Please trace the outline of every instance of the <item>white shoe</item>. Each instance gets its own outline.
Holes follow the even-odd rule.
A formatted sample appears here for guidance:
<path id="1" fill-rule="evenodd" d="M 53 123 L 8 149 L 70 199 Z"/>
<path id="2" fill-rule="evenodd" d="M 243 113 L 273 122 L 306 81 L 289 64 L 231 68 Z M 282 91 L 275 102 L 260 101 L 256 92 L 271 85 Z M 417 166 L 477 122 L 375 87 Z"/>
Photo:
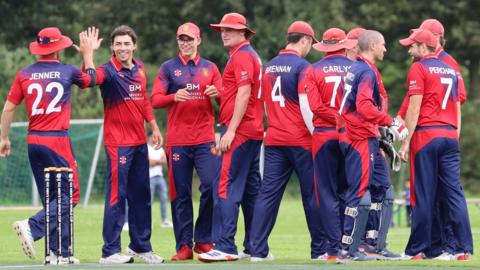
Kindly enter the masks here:
<path id="1" fill-rule="evenodd" d="M 213 249 L 209 251 L 210 252 L 200 254 L 198 255 L 198 259 L 203 262 L 213 262 L 230 261 L 234 261 L 238 260 L 239 256 L 236 254 L 230 254 L 214 249 Z"/>
<path id="2" fill-rule="evenodd" d="M 241 250 L 238 254 L 238 259 L 249 259 L 251 258 L 251 254 L 245 253 L 242 251 Z"/>
<path id="3" fill-rule="evenodd" d="M 252 262 L 258 262 L 271 261 L 275 260 L 274 256 L 269 252 L 267 256 L 265 257 L 251 257 L 250 260 Z"/>
<path id="4" fill-rule="evenodd" d="M 160 264 L 165 263 L 165 260 L 163 258 L 156 254 L 152 251 L 142 253 L 138 253 L 132 250 L 131 248 L 127 247 L 126 252 L 131 256 L 139 258 L 143 260 L 148 264 Z"/>
<path id="5" fill-rule="evenodd" d="M 36 251 L 35 253 L 34 241 L 29 224 L 28 223 L 28 219 L 20 221 L 17 221 L 13 223 L 13 228 L 15 231 L 20 241 L 23 250 L 26 256 L 27 256 L 31 259 L 35 259 Z"/>
<path id="6" fill-rule="evenodd" d="M 455 256 L 454 255 L 447 252 L 444 252 L 438 256 L 433 258 L 433 260 L 448 261 L 455 260 Z"/>
<path id="7" fill-rule="evenodd" d="M 132 256 L 125 255 L 119 252 L 104 258 L 105 257 L 100 258 L 99 263 L 102 264 L 118 264 L 133 263 L 134 260 Z"/>
<path id="8" fill-rule="evenodd" d="M 325 253 L 320 255 L 316 257 L 311 259 L 311 260 L 316 261 L 328 261 L 329 256 L 327 252 Z"/>
<path id="9" fill-rule="evenodd" d="M 163 221 L 162 222 L 160 225 L 160 227 L 165 228 L 172 228 L 173 226 L 173 224 L 167 219 Z"/>
<path id="10" fill-rule="evenodd" d="M 122 231 L 129 231 L 129 226 L 128 222 L 125 222 L 122 228 Z"/>
<path id="11" fill-rule="evenodd" d="M 80 264 L 80 260 L 74 257 L 57 257 L 54 252 L 51 249 L 48 261 L 49 266 L 50 265 L 63 265 L 76 264 Z M 48 264 L 45 262 L 48 260 L 44 260 L 44 264 Z"/>

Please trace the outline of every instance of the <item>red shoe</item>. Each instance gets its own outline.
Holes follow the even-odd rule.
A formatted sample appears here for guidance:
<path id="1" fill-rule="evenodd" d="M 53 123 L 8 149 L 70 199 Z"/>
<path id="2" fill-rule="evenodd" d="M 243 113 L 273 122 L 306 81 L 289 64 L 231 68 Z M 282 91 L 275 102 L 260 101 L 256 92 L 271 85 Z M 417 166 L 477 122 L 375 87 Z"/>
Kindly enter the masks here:
<path id="1" fill-rule="evenodd" d="M 177 254 L 171 257 L 172 262 L 173 261 L 192 260 L 193 258 L 193 254 L 192 249 L 187 245 L 185 244 L 181 246 L 181 247 L 177 253 Z"/>
<path id="2" fill-rule="evenodd" d="M 333 255 L 328 255 L 327 260 L 328 261 L 336 261 L 337 260 L 337 256 Z"/>
<path id="3" fill-rule="evenodd" d="M 193 249 L 195 253 L 200 254 L 208 252 L 212 249 L 213 249 L 213 243 L 195 243 L 194 248 L 195 249 Z"/>
<path id="4" fill-rule="evenodd" d="M 425 258 L 425 257 L 424 253 L 421 252 L 416 255 L 411 257 L 410 260 L 424 260 Z"/>
<path id="5" fill-rule="evenodd" d="M 470 259 L 470 253 L 466 252 L 464 253 L 458 253 L 454 255 L 455 259 L 461 261 L 469 261 Z"/>

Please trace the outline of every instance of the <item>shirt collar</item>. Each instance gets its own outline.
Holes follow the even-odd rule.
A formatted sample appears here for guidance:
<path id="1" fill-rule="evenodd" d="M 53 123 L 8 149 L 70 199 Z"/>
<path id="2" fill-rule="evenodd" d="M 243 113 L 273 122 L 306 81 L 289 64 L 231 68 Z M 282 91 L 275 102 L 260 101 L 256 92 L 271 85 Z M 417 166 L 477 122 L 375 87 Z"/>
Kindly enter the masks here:
<path id="1" fill-rule="evenodd" d="M 243 41 L 238 44 L 232 48 L 230 49 L 229 54 L 230 57 L 234 54 L 242 47 L 247 45 L 251 45 L 250 44 L 249 40 L 244 40 L 246 41 Z"/>
<path id="2" fill-rule="evenodd" d="M 114 55 L 112 55 L 111 60 L 110 60 L 112 64 L 115 68 L 117 71 L 121 71 L 122 67 L 123 68 L 122 64 L 118 61 Z M 132 59 L 133 66 L 132 69 L 132 71 L 135 66 L 136 66 L 135 61 L 136 63 L 135 59 Z"/>
<path id="3" fill-rule="evenodd" d="M 325 58 L 333 57 L 338 56 L 345 56 L 343 57 L 347 56 L 345 54 L 345 50 L 338 50 L 340 51 L 330 52 L 326 53 L 324 57 Z"/>
<path id="4" fill-rule="evenodd" d="M 299 56 L 301 55 L 296 51 L 291 49 L 282 49 L 281 51 L 280 49 L 279 55 L 290 54 L 291 54 Z"/>
<path id="5" fill-rule="evenodd" d="M 60 60 L 58 58 L 52 57 L 41 57 L 43 58 L 39 58 L 38 57 L 37 62 L 53 62 L 60 63 Z"/>
<path id="6" fill-rule="evenodd" d="M 421 60 L 427 59 L 430 58 L 438 58 L 439 53 L 438 55 L 437 52 L 437 51 L 426 55 L 421 58 Z"/>
<path id="7" fill-rule="evenodd" d="M 193 61 L 195 65 L 198 65 L 198 63 L 200 59 L 200 55 L 197 51 L 196 57 L 195 55 L 194 59 L 191 59 L 187 57 L 183 57 L 181 53 L 182 52 L 178 52 L 178 57 L 182 63 L 183 65 L 187 65 L 189 61 Z"/>
<path id="8" fill-rule="evenodd" d="M 440 47 L 433 53 L 437 56 L 441 55 L 444 51 L 442 47 Z"/>
<path id="9" fill-rule="evenodd" d="M 370 61 L 359 54 L 357 56 L 357 60 L 361 60 L 365 62 L 368 66 L 376 71 L 377 69 L 375 65 Z"/>

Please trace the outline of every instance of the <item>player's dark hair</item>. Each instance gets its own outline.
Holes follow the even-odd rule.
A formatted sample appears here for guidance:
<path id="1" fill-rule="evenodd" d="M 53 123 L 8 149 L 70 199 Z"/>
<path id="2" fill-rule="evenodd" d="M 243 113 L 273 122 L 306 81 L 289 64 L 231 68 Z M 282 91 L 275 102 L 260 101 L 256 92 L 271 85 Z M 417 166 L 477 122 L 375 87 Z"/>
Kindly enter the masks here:
<path id="1" fill-rule="evenodd" d="M 436 48 L 432 47 L 431 47 L 427 45 L 428 46 L 426 46 L 428 51 L 431 53 L 435 52 L 436 50 Z"/>
<path id="2" fill-rule="evenodd" d="M 116 36 L 122 36 L 126 35 L 130 36 L 134 44 L 136 44 L 137 38 L 135 31 L 130 27 L 126 25 L 120 25 L 114 29 L 110 36 L 111 40 L 111 43 L 112 45 Z"/>
<path id="3" fill-rule="evenodd" d="M 287 34 L 287 45 L 290 44 L 295 44 L 299 42 L 302 37 L 307 36 L 307 35 L 300 33 L 291 33 Z"/>
<path id="4" fill-rule="evenodd" d="M 440 44 L 443 48 L 444 47 L 446 43 L 446 39 L 442 36 L 440 36 L 439 39 Z"/>
<path id="5" fill-rule="evenodd" d="M 435 47 L 431 47 L 426 44 L 425 45 L 429 53 L 432 53 L 436 51 L 436 48 Z M 416 43 L 417 47 L 421 46 L 423 43 L 417 42 Z"/>

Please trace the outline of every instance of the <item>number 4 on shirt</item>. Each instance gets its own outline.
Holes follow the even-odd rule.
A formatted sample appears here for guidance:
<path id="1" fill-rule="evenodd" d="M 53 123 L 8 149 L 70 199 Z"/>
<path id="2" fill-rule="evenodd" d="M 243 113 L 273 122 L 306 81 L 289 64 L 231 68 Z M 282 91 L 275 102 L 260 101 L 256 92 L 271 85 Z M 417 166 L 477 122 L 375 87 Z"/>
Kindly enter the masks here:
<path id="1" fill-rule="evenodd" d="M 277 76 L 273 87 L 272 89 L 271 96 L 273 102 L 279 102 L 280 107 L 285 107 L 285 98 L 282 94 L 281 85 L 281 76 Z"/>

